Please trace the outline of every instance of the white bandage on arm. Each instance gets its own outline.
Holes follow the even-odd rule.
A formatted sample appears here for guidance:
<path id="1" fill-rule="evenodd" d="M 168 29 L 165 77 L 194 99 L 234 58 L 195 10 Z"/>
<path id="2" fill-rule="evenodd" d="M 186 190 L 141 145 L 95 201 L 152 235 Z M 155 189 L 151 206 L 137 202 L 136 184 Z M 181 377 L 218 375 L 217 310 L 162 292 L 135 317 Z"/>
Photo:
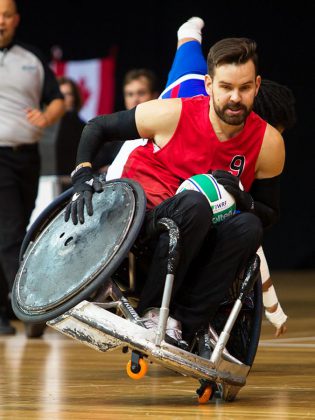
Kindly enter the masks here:
<path id="1" fill-rule="evenodd" d="M 266 309 L 267 308 L 271 307 L 277 304 L 277 308 L 275 312 L 269 312 L 265 309 L 265 315 L 269 322 L 277 328 L 281 327 L 286 321 L 287 320 L 287 316 L 283 311 L 281 306 L 279 302 L 273 285 L 272 284 L 267 291 L 263 292 L 263 304 Z"/>
<path id="2" fill-rule="evenodd" d="M 260 259 L 260 269 L 262 284 L 263 284 L 270 278 L 270 274 L 268 266 L 265 255 L 261 246 L 258 248 L 257 253 L 259 255 Z"/>
<path id="3" fill-rule="evenodd" d="M 277 308 L 275 312 L 269 312 L 265 309 L 265 315 L 269 322 L 277 328 L 279 328 L 285 323 L 287 319 L 287 315 L 283 311 L 281 306 L 278 300 L 277 295 L 275 289 L 272 284 L 267 291 L 263 292 L 263 303 L 264 307 L 269 308 L 277 304 Z M 260 269 L 262 284 L 263 284 L 270 278 L 270 274 L 267 262 L 262 247 L 261 247 L 256 251 L 260 258 Z"/>
<path id="4" fill-rule="evenodd" d="M 273 306 L 278 303 L 278 300 L 277 295 L 275 289 L 273 285 L 271 285 L 268 289 L 267 291 L 263 292 L 263 304 L 265 308 L 269 308 Z"/>
<path id="5" fill-rule="evenodd" d="M 265 315 L 269 322 L 277 328 L 280 328 L 286 321 L 288 317 L 287 316 L 283 311 L 281 306 L 279 302 L 278 301 L 278 305 L 276 311 L 271 313 L 266 310 L 265 311 Z"/>

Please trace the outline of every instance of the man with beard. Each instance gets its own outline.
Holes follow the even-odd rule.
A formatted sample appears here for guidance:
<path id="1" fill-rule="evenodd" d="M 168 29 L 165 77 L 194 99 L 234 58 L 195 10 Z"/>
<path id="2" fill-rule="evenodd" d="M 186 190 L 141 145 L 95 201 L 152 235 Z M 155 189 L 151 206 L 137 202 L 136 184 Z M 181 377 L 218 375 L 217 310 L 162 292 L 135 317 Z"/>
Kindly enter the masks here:
<path id="1" fill-rule="evenodd" d="M 202 30 L 204 26 L 204 21 L 199 17 L 192 17 L 182 24 L 177 31 L 177 39 L 178 37 L 177 49 L 168 78 L 165 89 L 161 95 L 162 98 L 183 97 L 189 97 L 199 95 L 207 95 L 204 84 L 204 76 L 207 72 L 207 63 L 202 51 Z M 296 121 L 295 99 L 292 91 L 288 87 L 271 80 L 263 79 L 260 86 L 258 94 L 255 98 L 253 109 L 258 115 L 278 130 L 281 134 L 294 126 Z M 263 291 L 263 301 L 266 317 L 271 324 L 275 327 L 275 337 L 278 337 L 285 333 L 287 329 L 286 323 L 287 317 L 282 308 L 278 299 L 277 294 L 270 276 L 269 268 L 262 247 L 260 247 L 257 252 L 261 261 L 260 267 Z M 116 166 L 121 165 L 121 162 L 115 162 Z"/>
<path id="2" fill-rule="evenodd" d="M 90 216 L 93 212 L 91 199 L 93 193 L 100 190 L 100 184 L 94 177 L 91 162 L 99 147 L 106 141 L 145 138 L 149 139 L 146 145 L 134 149 L 125 164 L 122 177 L 136 180 L 142 185 L 147 197 L 147 212 L 144 227 L 147 233 L 153 230 L 157 220 L 163 217 L 171 217 L 180 228 L 180 263 L 176 272 L 170 312 L 171 317 L 179 324 L 177 339 L 189 342 L 198 330 L 208 324 L 226 295 L 231 284 L 261 244 L 263 227 L 274 223 L 278 215 L 278 198 L 279 176 L 283 169 L 285 156 L 283 140 L 281 134 L 252 111 L 254 99 L 258 92 L 261 80 L 257 72 L 256 42 L 246 38 L 225 38 L 211 47 L 207 59 L 208 73 L 205 77 L 205 88 L 209 97 L 205 96 L 148 101 L 130 110 L 97 117 L 89 121 L 82 133 L 77 156 L 77 166 L 72 174 L 72 180 L 75 192 L 66 210 L 65 221 L 71 217 L 74 224 L 84 223 L 84 206 Z M 214 226 L 211 221 L 211 210 L 205 197 L 197 191 L 185 191 L 175 195 L 176 190 L 182 181 L 195 174 L 209 172 L 234 196 L 239 213 Z M 151 317 L 151 308 L 160 307 L 167 265 L 168 235 L 162 232 L 157 241 L 149 272 L 141 294 L 137 311 L 146 319 Z M 239 178 L 244 186 L 244 191 L 239 187 Z"/>

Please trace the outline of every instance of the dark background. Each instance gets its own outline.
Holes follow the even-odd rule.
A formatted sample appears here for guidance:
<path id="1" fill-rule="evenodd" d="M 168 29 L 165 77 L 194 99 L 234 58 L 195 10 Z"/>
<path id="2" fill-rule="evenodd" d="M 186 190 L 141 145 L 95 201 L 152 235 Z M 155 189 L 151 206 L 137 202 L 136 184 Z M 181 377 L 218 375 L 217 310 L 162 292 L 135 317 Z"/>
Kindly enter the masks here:
<path id="1" fill-rule="evenodd" d="M 54 1 L 20 0 L 18 4 L 22 20 L 17 34 L 24 41 L 37 45 L 50 60 L 51 46 L 58 45 L 63 49 L 63 60 L 89 59 L 106 56 L 113 46 L 117 48 L 116 94 L 115 110 L 123 109 L 123 101 L 121 92 L 122 78 L 126 71 L 134 67 L 147 67 L 155 71 L 160 79 L 160 89 L 162 89 L 176 49 L 176 32 L 181 23 L 192 16 L 201 16 L 207 25 L 203 31 L 203 47 L 206 54 L 211 44 L 224 37 L 245 36 L 257 40 L 260 60 L 260 72 L 262 76 L 290 87 L 295 95 L 298 121 L 295 127 L 284 134 L 287 153 L 286 165 L 282 180 L 282 212 L 280 222 L 265 235 L 265 250 L 271 269 L 300 269 L 315 268 L 315 255 L 314 180 L 312 167 L 315 161 L 314 103 L 315 99 L 314 52 L 314 15 L 310 9 L 311 2 L 295 1 L 292 5 L 281 1 L 233 1 L 212 2 L 208 1 L 174 2 L 149 1 L 145 3 L 133 2 L 126 3 L 103 1 L 58 0 Z"/>

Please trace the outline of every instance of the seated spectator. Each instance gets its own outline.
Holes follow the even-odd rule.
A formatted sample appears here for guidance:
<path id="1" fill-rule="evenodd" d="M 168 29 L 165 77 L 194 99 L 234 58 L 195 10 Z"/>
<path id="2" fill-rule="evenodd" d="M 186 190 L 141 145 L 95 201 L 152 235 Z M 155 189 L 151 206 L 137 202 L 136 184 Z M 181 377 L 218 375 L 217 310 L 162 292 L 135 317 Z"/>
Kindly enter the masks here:
<path id="1" fill-rule="evenodd" d="M 71 181 L 69 175 L 75 163 L 76 152 L 81 134 L 84 127 L 85 123 L 81 118 L 79 114 L 83 104 L 80 90 L 76 82 L 69 78 L 63 77 L 58 78 L 60 90 L 64 96 L 66 112 L 59 124 L 55 141 L 56 159 L 56 175 L 62 176 L 60 179 L 62 190 L 69 188 Z"/>

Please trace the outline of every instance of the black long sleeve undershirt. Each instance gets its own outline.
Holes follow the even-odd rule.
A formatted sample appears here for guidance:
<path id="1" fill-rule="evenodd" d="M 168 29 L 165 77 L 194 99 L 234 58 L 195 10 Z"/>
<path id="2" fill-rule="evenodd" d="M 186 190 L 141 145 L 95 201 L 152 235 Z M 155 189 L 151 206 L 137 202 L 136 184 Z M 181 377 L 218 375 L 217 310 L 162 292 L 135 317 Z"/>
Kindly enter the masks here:
<path id="1" fill-rule="evenodd" d="M 254 200 L 254 213 L 261 219 L 264 229 L 266 229 L 272 226 L 278 221 L 280 213 L 280 175 L 275 177 L 266 179 L 257 179 L 254 181 L 250 190 L 250 193 Z"/>
<path id="2" fill-rule="evenodd" d="M 102 144 L 111 141 L 129 140 L 138 139 L 140 136 L 137 129 L 135 119 L 135 112 L 136 108 L 130 109 L 132 110 L 121 111 L 111 114 L 98 116 L 90 120 L 85 126 L 82 132 L 77 153 L 76 161 L 76 165 L 83 162 L 91 162 Z"/>

